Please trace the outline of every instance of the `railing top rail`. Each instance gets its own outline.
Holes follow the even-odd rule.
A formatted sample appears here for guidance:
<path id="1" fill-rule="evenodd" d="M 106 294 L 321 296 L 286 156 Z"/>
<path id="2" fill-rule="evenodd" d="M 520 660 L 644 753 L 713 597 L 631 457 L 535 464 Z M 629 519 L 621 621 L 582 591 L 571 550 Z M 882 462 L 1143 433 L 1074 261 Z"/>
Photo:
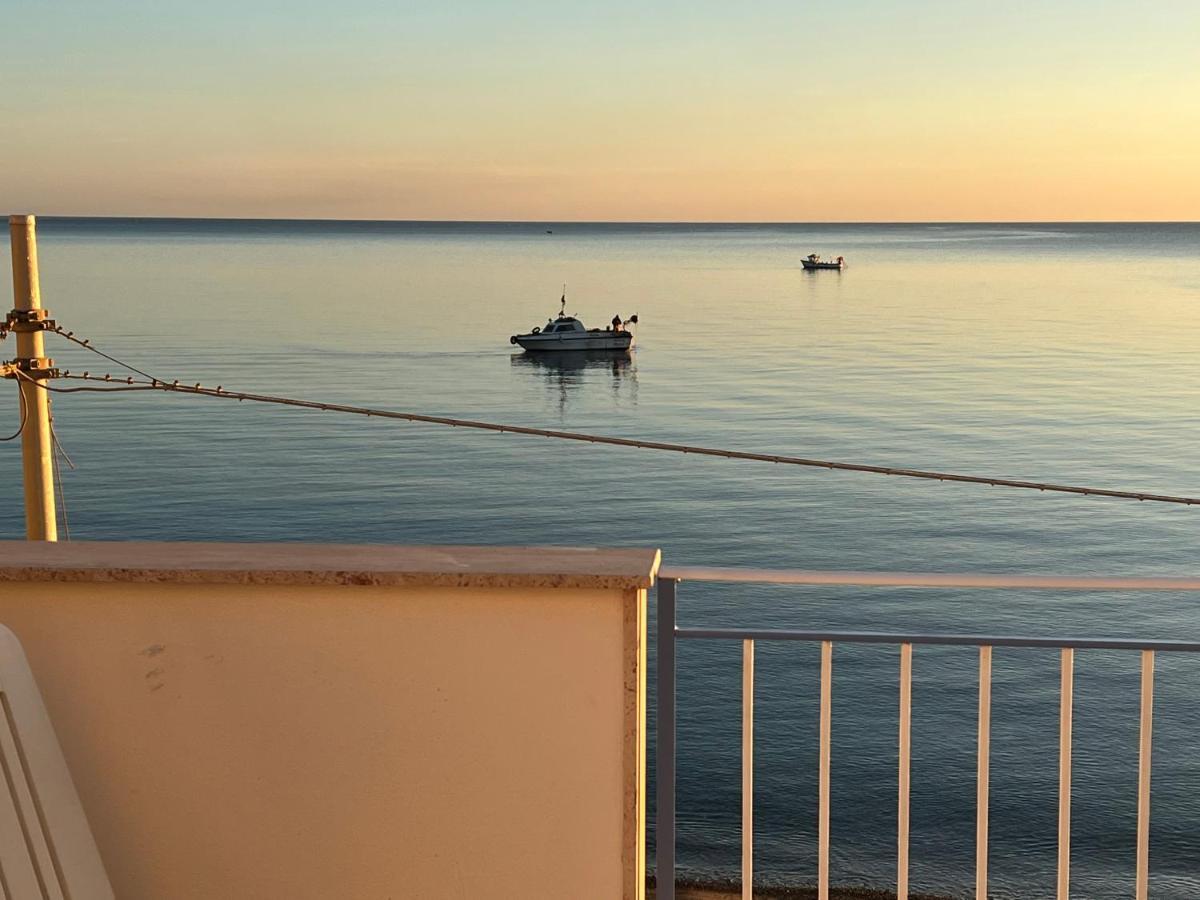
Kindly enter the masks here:
<path id="1" fill-rule="evenodd" d="M 1200 591 L 1200 577 L 1141 577 L 1028 575 L 1012 574 L 871 572 L 679 566 L 663 566 L 658 573 L 658 578 L 691 581 L 790 584 L 797 585 L 824 585 L 942 588 L 973 588 L 1090 591 Z"/>
<path id="2" fill-rule="evenodd" d="M 676 628 L 674 635 L 679 639 L 773 640 L 848 643 L 948 645 L 959 646 L 1004 646 L 1008 647 L 1137 650 L 1200 652 L 1200 642 L 1163 640 L 1108 638 L 1036 637 L 974 634 L 900 633 L 739 628 L 689 628 Z"/>

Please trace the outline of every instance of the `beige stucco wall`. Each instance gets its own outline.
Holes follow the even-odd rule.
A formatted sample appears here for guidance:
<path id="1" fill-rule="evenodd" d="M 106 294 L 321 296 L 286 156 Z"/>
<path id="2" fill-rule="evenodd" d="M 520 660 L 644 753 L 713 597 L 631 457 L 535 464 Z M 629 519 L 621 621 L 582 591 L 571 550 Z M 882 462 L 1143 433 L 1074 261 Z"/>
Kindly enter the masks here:
<path id="1" fill-rule="evenodd" d="M 0 584 L 0 621 L 19 635 L 31 663 L 119 898 L 597 898 L 636 897 L 640 890 L 644 787 L 644 591 L 624 588 L 465 587 L 8 581 Z"/>

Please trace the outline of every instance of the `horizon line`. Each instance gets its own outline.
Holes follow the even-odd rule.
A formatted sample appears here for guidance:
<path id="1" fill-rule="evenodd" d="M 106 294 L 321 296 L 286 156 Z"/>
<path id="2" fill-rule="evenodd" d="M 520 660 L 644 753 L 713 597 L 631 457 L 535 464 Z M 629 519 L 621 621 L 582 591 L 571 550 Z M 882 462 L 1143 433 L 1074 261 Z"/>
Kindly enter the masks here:
<path id="1" fill-rule="evenodd" d="M 161 221 L 264 222 L 352 223 L 359 224 L 446 224 L 477 225 L 495 224 L 530 225 L 747 225 L 758 226 L 781 225 L 1057 225 L 1122 224 L 1197 225 L 1200 219 L 891 219 L 869 220 L 773 220 L 628 219 L 495 219 L 417 218 L 412 219 L 311 217 L 162 215 L 87 215 L 26 213 L 39 219 L 50 220 L 57 219 Z"/>

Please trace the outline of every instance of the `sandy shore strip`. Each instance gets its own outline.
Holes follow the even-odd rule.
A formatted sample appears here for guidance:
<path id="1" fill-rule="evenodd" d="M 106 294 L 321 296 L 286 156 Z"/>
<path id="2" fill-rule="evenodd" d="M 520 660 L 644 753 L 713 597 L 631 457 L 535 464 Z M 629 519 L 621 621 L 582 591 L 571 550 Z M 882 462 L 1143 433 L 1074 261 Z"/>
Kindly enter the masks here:
<path id="1" fill-rule="evenodd" d="M 741 894 L 740 882 L 731 881 L 703 881 L 679 880 L 676 884 L 676 900 L 740 900 Z M 818 894 L 816 886 L 761 886 L 754 889 L 753 896 L 762 900 L 817 900 Z M 895 900 L 897 894 L 890 890 L 856 887 L 830 887 L 829 900 Z M 958 900 L 950 896 L 909 892 L 909 900 Z M 647 900 L 653 900 L 656 896 L 654 877 L 650 876 L 647 883 Z"/>

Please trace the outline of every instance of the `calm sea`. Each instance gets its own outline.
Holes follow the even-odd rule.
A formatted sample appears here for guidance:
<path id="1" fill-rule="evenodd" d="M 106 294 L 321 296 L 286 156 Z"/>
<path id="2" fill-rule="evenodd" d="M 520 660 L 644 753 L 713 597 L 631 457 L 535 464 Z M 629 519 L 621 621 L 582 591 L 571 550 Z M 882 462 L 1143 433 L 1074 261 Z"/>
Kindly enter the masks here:
<path id="1" fill-rule="evenodd" d="M 162 378 L 412 411 L 762 451 L 1200 496 L 1200 225 L 654 225 L 329 223 L 42 219 L 40 237 L 43 300 L 62 324 Z M 56 428 L 76 467 L 63 477 L 72 537 L 83 539 L 244 540 L 660 546 L 673 564 L 1003 572 L 1195 574 L 1200 570 L 1200 510 L 659 454 L 183 397 L 131 393 L 56 397 Z M 1200 638 L 1199 596 L 743 587 L 685 583 L 679 593 L 682 623 Z M 1055 871 L 1058 659 L 1055 652 L 996 650 L 993 719 L 991 873 L 996 897 L 1052 897 Z M 834 651 L 832 870 L 836 882 L 888 886 L 894 871 L 897 649 L 839 646 Z M 1073 889 L 1082 898 L 1128 897 L 1134 869 L 1138 655 L 1077 653 Z M 919 648 L 914 656 L 913 888 L 966 893 L 973 880 L 975 651 Z M 771 883 L 815 880 L 817 647 L 760 645 L 756 746 L 757 870 Z M 738 872 L 740 647 L 687 644 L 680 649 L 680 868 L 696 876 Z M 1152 893 L 1159 898 L 1200 896 L 1200 660 L 1160 657 L 1156 685 Z M 630 362 L 560 363 L 515 354 L 507 339 L 554 314 L 565 282 L 569 308 L 591 325 L 639 314 L 639 348 Z M 19 450 L 5 449 L 0 526 L 7 537 L 22 536 Z M 70 369 L 107 372 L 106 363 L 55 339 L 53 357 Z M 846 272 L 802 273 L 798 258 L 810 252 L 847 256 Z"/>

